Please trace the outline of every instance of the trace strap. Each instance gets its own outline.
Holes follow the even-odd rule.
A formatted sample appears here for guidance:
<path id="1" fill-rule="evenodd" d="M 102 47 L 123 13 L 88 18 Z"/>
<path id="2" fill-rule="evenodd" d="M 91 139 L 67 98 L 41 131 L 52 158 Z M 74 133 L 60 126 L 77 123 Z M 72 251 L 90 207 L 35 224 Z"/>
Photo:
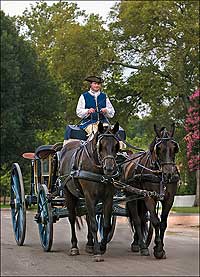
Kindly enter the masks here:
<path id="1" fill-rule="evenodd" d="M 139 195 L 143 195 L 145 197 L 151 197 L 153 196 L 159 199 L 160 200 L 164 199 L 163 198 L 163 196 L 162 196 L 155 191 L 149 191 L 136 188 L 129 185 L 121 182 L 119 181 L 114 181 L 113 184 L 116 188 L 124 190 L 124 191 L 134 193 Z"/>
<path id="2" fill-rule="evenodd" d="M 118 171 L 115 175 L 109 176 L 104 175 L 95 173 L 89 171 L 81 170 L 73 170 L 75 171 L 71 171 L 71 173 L 67 175 L 60 176 L 61 182 L 64 184 L 66 184 L 71 178 L 80 179 L 96 182 L 101 183 L 113 183 L 114 178 L 115 178 L 119 176 L 119 172 Z"/>

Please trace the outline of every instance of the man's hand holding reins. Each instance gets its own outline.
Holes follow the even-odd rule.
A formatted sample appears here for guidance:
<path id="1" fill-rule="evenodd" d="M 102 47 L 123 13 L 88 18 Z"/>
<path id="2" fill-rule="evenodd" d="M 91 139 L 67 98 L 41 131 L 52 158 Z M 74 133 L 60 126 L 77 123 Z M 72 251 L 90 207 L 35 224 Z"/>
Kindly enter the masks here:
<path id="1" fill-rule="evenodd" d="M 90 114 L 95 112 L 97 111 L 93 108 L 91 108 L 88 110 L 88 114 Z"/>
<path id="2" fill-rule="evenodd" d="M 106 108 L 102 108 L 101 111 L 103 113 L 107 113 L 107 109 Z"/>

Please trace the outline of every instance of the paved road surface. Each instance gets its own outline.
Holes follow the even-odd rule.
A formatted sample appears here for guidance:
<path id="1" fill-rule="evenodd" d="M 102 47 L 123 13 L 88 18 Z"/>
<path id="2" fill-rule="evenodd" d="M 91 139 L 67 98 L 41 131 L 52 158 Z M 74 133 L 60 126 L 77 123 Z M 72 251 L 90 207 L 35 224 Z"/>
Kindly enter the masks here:
<path id="1" fill-rule="evenodd" d="M 12 228 L 10 214 L 9 210 L 3 210 L 1 213 L 1 276 L 91 276 L 123 276 L 193 276 L 199 276 L 198 250 L 199 244 L 199 234 L 197 224 L 197 219 L 188 222 L 187 217 L 170 217 L 169 225 L 165 241 L 165 249 L 167 253 L 167 260 L 156 260 L 153 255 L 153 245 L 150 245 L 150 250 L 151 256 L 142 258 L 139 254 L 130 252 L 131 232 L 126 218 L 117 221 L 117 226 L 113 240 L 109 244 L 107 252 L 104 256 L 105 261 L 100 263 L 93 262 L 92 257 L 84 251 L 86 236 L 86 228 L 78 232 L 79 246 L 81 255 L 74 257 L 68 256 L 68 251 L 70 248 L 70 231 L 67 217 L 54 224 L 54 241 L 52 251 L 48 253 L 43 252 L 40 244 L 37 224 L 33 221 L 34 213 L 29 210 L 27 214 L 27 229 L 25 245 L 20 247 L 15 244 Z"/>

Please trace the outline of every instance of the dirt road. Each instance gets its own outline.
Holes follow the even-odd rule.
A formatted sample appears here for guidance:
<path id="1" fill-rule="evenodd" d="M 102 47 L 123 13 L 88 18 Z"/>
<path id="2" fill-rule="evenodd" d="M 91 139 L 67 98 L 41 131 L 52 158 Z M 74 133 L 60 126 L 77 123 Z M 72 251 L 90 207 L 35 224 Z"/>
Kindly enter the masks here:
<path id="1" fill-rule="evenodd" d="M 37 224 L 33 221 L 34 213 L 29 211 L 27 214 L 27 229 L 25 245 L 20 247 L 16 245 L 13 234 L 10 213 L 8 210 L 1 210 L 1 276 L 98 276 L 178 276 L 199 276 L 199 248 L 199 238 L 198 219 L 194 218 L 182 217 L 170 216 L 169 226 L 165 240 L 165 248 L 167 255 L 167 260 L 156 260 L 153 255 L 153 244 L 150 245 L 150 250 L 151 256 L 142 258 L 139 254 L 130 252 L 130 245 L 132 235 L 126 218 L 118 220 L 116 229 L 113 240 L 109 243 L 107 252 L 104 256 L 105 261 L 100 263 L 96 263 L 92 261 L 92 257 L 84 251 L 86 236 L 86 228 L 78 232 L 79 246 L 81 255 L 74 257 L 67 255 L 70 248 L 70 230 L 67 217 L 54 224 L 54 241 L 52 251 L 48 253 L 44 253 L 40 245 Z"/>

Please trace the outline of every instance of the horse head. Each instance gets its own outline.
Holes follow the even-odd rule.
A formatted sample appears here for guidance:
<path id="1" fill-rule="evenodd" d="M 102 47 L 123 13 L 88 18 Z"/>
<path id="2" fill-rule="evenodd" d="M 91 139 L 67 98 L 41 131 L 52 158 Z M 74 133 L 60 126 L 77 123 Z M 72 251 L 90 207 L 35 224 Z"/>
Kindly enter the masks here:
<path id="1" fill-rule="evenodd" d="M 169 133 L 165 127 L 162 127 L 159 131 L 157 128 L 156 124 L 154 124 L 154 130 L 156 134 L 156 137 L 151 145 L 150 150 L 154 159 L 163 173 L 164 181 L 170 181 L 174 175 L 175 176 L 177 174 L 177 170 L 175 162 L 175 156 L 178 152 L 179 150 L 179 146 L 177 142 L 175 141 L 173 137 L 175 129 L 175 124 L 173 124 L 172 123 L 170 132 Z"/>
<path id="2" fill-rule="evenodd" d="M 115 135 L 118 132 L 119 128 L 119 123 L 117 122 L 114 126 L 114 127 L 109 126 L 105 126 L 100 122 L 98 126 L 98 131 L 96 135 L 96 149 L 99 163 L 102 165 L 103 170 L 104 174 L 108 176 L 112 176 L 118 172 L 118 170 L 117 165 L 115 160 L 117 155 L 117 153 L 119 150 L 119 141 Z"/>

